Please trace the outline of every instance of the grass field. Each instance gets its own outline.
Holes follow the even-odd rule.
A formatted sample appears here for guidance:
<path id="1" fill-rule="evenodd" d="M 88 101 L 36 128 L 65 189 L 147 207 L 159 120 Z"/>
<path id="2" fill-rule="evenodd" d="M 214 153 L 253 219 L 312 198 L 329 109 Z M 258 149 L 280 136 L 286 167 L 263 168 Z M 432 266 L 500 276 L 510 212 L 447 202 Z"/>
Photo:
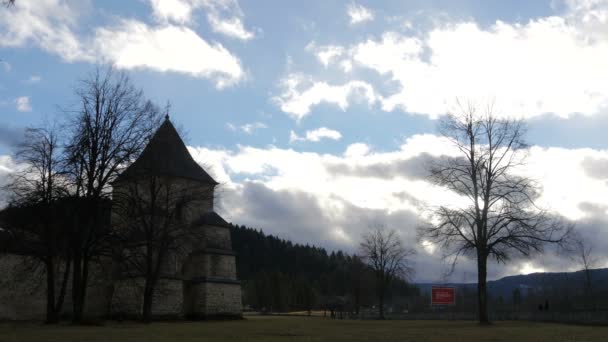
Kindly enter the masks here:
<path id="1" fill-rule="evenodd" d="M 103 326 L 47 326 L 30 323 L 0 323 L 0 342 L 38 341 L 43 342 L 93 341 L 116 342 L 122 341 L 137 342 L 183 341 L 187 342 L 202 341 L 340 341 L 373 341 L 380 342 L 387 341 L 456 342 L 493 341 L 538 342 L 542 341 L 569 342 L 608 341 L 608 327 L 596 327 L 526 322 L 498 322 L 488 327 L 479 327 L 474 322 L 456 321 L 382 321 L 333 320 L 315 317 L 264 317 L 256 316 L 239 321 L 182 322 L 144 324 L 132 323 L 107 323 Z"/>

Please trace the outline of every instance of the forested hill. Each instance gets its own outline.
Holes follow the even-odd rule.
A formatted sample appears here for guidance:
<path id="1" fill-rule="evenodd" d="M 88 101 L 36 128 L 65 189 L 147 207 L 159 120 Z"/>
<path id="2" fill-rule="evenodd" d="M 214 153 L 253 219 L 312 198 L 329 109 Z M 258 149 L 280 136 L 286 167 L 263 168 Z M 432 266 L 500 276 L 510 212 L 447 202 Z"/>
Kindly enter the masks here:
<path id="1" fill-rule="evenodd" d="M 359 258 L 339 251 L 330 253 L 326 250 L 315 246 L 296 244 L 245 226 L 231 225 L 233 250 L 237 253 L 237 274 L 243 285 L 245 304 L 255 309 L 276 311 L 305 310 L 322 307 L 330 298 L 342 297 L 357 305 L 365 306 L 374 304 L 374 285 L 372 272 Z M 393 297 L 405 296 L 417 290 L 399 278 L 390 289 Z"/>

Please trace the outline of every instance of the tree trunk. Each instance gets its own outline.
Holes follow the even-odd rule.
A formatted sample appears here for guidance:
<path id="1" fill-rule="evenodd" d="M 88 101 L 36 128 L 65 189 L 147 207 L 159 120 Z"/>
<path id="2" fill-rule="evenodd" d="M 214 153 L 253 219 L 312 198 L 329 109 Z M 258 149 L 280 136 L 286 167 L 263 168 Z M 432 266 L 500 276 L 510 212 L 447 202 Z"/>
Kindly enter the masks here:
<path id="1" fill-rule="evenodd" d="M 46 291 L 47 298 L 46 299 L 46 318 L 45 323 L 50 324 L 57 323 L 58 319 L 55 306 L 55 276 L 54 263 L 52 257 L 47 257 L 45 261 L 47 286 Z"/>
<path id="2" fill-rule="evenodd" d="M 83 256 L 79 253 L 75 253 L 78 255 L 74 257 L 72 298 L 73 300 L 73 312 L 72 323 L 78 324 L 82 322 L 84 311 L 86 293 L 88 281 L 88 269 L 90 260 L 85 256 Z"/>
<path id="3" fill-rule="evenodd" d="M 589 303 L 588 307 L 593 310 L 595 310 L 596 306 L 594 298 L 592 285 L 591 274 L 591 270 L 587 267 L 585 267 L 585 272 L 586 292 L 587 302 Z"/>
<path id="4" fill-rule="evenodd" d="M 479 322 L 481 325 L 485 325 L 490 324 L 488 312 L 487 291 L 487 256 L 483 253 L 478 253 L 478 304 Z"/>
<path id="5" fill-rule="evenodd" d="M 154 281 L 150 279 L 146 279 L 144 289 L 143 305 L 142 312 L 142 318 L 144 323 L 150 323 L 152 319 L 152 307 L 154 291 Z"/>
<path id="6" fill-rule="evenodd" d="M 379 319 L 383 319 L 385 318 L 384 313 L 384 300 L 385 292 L 383 287 L 381 287 L 379 291 L 378 297 L 379 303 Z"/>
<path id="7" fill-rule="evenodd" d="M 76 246 L 74 253 L 73 267 L 72 288 L 72 322 L 75 324 L 79 324 L 82 319 L 81 295 L 82 287 L 82 257 L 79 246 Z"/>
<path id="8" fill-rule="evenodd" d="M 66 261 L 66 264 L 63 276 L 63 278 L 57 301 L 55 305 L 55 310 L 58 318 L 60 316 L 62 309 L 67 289 L 67 284 L 68 282 L 71 269 L 71 260 L 69 257 Z"/>

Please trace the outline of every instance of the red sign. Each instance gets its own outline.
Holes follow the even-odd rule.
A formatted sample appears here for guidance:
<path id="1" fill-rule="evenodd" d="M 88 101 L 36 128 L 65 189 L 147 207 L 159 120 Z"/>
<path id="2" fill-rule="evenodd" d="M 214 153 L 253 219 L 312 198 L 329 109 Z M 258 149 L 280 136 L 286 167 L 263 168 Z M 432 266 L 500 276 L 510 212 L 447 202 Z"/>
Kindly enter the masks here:
<path id="1" fill-rule="evenodd" d="M 431 296 L 431 305 L 455 305 L 455 287 L 443 287 L 433 286 Z"/>

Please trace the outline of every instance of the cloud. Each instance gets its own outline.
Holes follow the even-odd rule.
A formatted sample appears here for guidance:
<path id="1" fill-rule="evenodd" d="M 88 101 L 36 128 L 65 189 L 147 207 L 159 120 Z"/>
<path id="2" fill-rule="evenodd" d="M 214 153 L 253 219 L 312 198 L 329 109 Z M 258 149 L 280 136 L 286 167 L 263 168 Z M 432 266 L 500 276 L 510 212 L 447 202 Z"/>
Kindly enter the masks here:
<path id="1" fill-rule="evenodd" d="M 227 19 L 214 16 L 209 16 L 209 22 L 215 32 L 221 33 L 230 37 L 242 40 L 250 40 L 254 38 L 255 34 L 245 29 L 242 22 L 240 18 L 233 18 Z"/>
<path id="2" fill-rule="evenodd" d="M 351 144 L 343 155 L 302 152 L 274 147 L 260 148 L 241 146 L 235 150 L 217 150 L 205 148 L 190 148 L 196 160 L 206 166 L 210 173 L 223 183 L 216 209 L 230 221 L 261 228 L 268 232 L 304 243 L 314 243 L 330 248 L 339 248 L 352 252 L 356 251 L 361 234 L 370 225 L 382 223 L 399 231 L 406 244 L 413 245 L 420 252 L 416 260 L 418 272 L 416 280 L 438 280 L 437 276 L 446 266 L 441 259 L 441 251 L 415 243 L 415 228 L 427 207 L 460 201 L 455 194 L 431 184 L 426 180 L 426 168 L 429 162 L 438 157 L 457 154 L 444 138 L 427 134 L 410 136 L 397 150 L 382 152 L 375 151 L 365 143 Z M 575 222 L 578 229 L 585 238 L 600 243 L 608 240 L 608 231 L 602 229 L 608 222 L 608 182 L 588 173 L 590 161 L 601 161 L 598 166 L 591 166 L 599 174 L 608 155 L 607 150 L 549 148 L 533 147 L 530 151 L 527 167 L 516 171 L 539 180 L 542 190 L 538 204 Z M 542 257 L 532 260 L 517 256 L 509 265 L 490 265 L 490 277 L 495 278 L 536 268 L 542 268 L 548 271 L 573 270 L 577 267 L 568 257 L 557 256 L 549 248 Z M 457 268 L 457 273 L 474 271 L 474 260 L 464 258 Z M 602 244 L 595 247 L 601 257 L 608 256 L 608 250 Z"/>
<path id="3" fill-rule="evenodd" d="M 181 24 L 190 22 L 195 3 L 190 1 L 174 0 L 150 0 L 150 4 L 152 7 L 154 17 L 161 22 L 166 22 L 173 21 Z"/>
<path id="4" fill-rule="evenodd" d="M 69 62 L 113 63 L 120 68 L 131 69 L 144 68 L 162 72 L 177 72 L 193 77 L 211 79 L 219 89 L 234 85 L 245 79 L 245 73 L 238 58 L 218 42 L 210 42 L 199 35 L 187 25 L 191 23 L 191 12 L 198 8 L 206 8 L 210 18 L 215 18 L 213 28 L 224 34 L 241 35 L 241 39 L 250 39 L 243 35 L 247 33 L 238 23 L 242 15 L 236 1 L 222 0 L 156 0 L 151 2 L 154 16 L 160 23 L 156 25 L 151 25 L 135 19 L 117 18 L 114 25 L 93 27 L 92 35 L 77 35 L 79 24 L 78 19 L 90 3 L 68 0 L 43 0 L 35 2 L 20 1 L 10 10 L 0 11 L 0 47 L 23 47 L 32 45 L 59 56 Z M 225 13 L 232 13 L 233 16 L 224 18 Z"/>
<path id="5" fill-rule="evenodd" d="M 5 61 L 0 61 L 0 66 L 1 64 L 5 72 L 9 72 L 13 69 L 12 68 L 11 64 Z"/>
<path id="6" fill-rule="evenodd" d="M 563 118 L 573 113 L 595 114 L 608 104 L 608 93 L 601 84 L 608 75 L 608 68 L 603 62 L 608 56 L 608 41 L 585 42 L 584 32 L 560 17 L 548 17 L 531 21 L 526 24 L 510 24 L 499 21 L 487 29 L 483 29 L 473 22 L 459 23 L 436 28 L 423 40 L 394 33 L 385 33 L 380 40 L 369 40 L 356 46 L 353 51 L 353 59 L 360 66 L 374 70 L 400 84 L 400 90 L 381 99 L 383 110 L 390 111 L 397 109 L 436 117 L 446 112 L 449 103 L 457 97 L 482 101 L 496 98 L 504 115 L 515 117 L 532 117 L 552 112 Z"/>
<path id="7" fill-rule="evenodd" d="M 602 180 L 608 179 L 608 159 L 596 159 L 592 157 L 585 157 L 582 161 L 582 165 L 586 174 L 591 177 Z"/>
<path id="8" fill-rule="evenodd" d="M 194 158 L 221 184 L 215 208 L 229 221 L 263 229 L 267 232 L 301 243 L 310 243 L 329 248 L 356 252 L 361 235 L 370 225 L 381 224 L 397 230 L 405 243 L 416 248 L 419 253 L 415 259 L 418 281 L 436 281 L 446 265 L 441 259 L 441 252 L 432 246 L 416 243 L 415 229 L 426 206 L 451 203 L 455 200 L 452 194 L 427 182 L 424 176 L 424 166 L 429 159 L 452 153 L 442 138 L 432 135 L 415 135 L 406 140 L 396 151 L 376 152 L 363 143 L 349 146 L 350 153 L 337 155 L 302 152 L 274 147 L 260 148 L 241 146 L 234 150 L 188 147 Z M 586 172 L 590 160 L 608 160 L 608 151 L 587 149 L 562 149 L 533 147 L 530 153 L 528 166 L 521 171 L 540 181 L 543 190 L 538 203 L 572 220 L 583 237 L 593 243 L 596 256 L 602 260 L 608 260 L 608 250 L 604 244 L 608 239 L 608 230 L 603 228 L 608 224 L 608 185 L 604 179 L 598 179 Z M 542 256 L 532 260 L 517 256 L 507 265 L 491 264 L 488 276 L 493 279 L 503 276 L 541 268 L 548 271 L 576 270 L 578 265 L 564 255 L 557 255 L 548 249 Z M 18 166 L 9 156 L 0 156 L 0 183 L 6 182 L 7 175 Z M 474 260 L 463 258 L 455 274 L 474 271 Z M 453 281 L 462 281 L 459 275 Z"/>
<path id="9" fill-rule="evenodd" d="M 608 1 L 567 1 L 565 11 L 559 15 L 534 18 L 526 22 L 507 23 L 500 20 L 487 26 L 470 19 L 466 20 L 447 19 L 436 23 L 424 31 L 391 32 L 387 31 L 376 37 L 372 36 L 348 46 L 332 46 L 332 51 L 341 51 L 340 62 L 334 65 L 344 71 L 358 69 L 366 72 L 356 72 L 358 82 L 365 82 L 376 90 L 376 101 L 384 111 L 399 111 L 424 115 L 434 119 L 448 112 L 457 98 L 469 100 L 476 103 L 496 102 L 497 115 L 521 118 L 530 118 L 552 113 L 561 118 L 568 118 L 574 114 L 595 115 L 608 108 L 608 89 L 604 86 L 608 75 L 608 7 Z M 319 83 L 324 82 L 322 75 L 301 76 L 315 78 Z M 352 82 L 348 80 L 333 85 L 338 88 Z"/>
<path id="10" fill-rule="evenodd" d="M 357 157 L 364 156 L 369 154 L 371 150 L 370 146 L 364 143 L 355 143 L 348 146 L 344 153 L 345 158 L 346 157 Z"/>
<path id="11" fill-rule="evenodd" d="M 252 134 L 255 130 L 267 128 L 268 127 L 266 124 L 259 122 L 255 122 L 253 123 L 249 123 L 239 126 L 237 126 L 231 123 L 226 124 L 227 128 L 231 130 L 232 131 L 237 131 L 237 130 L 241 131 L 246 134 Z"/>
<path id="12" fill-rule="evenodd" d="M 349 165 L 349 163 L 339 164 L 334 164 L 328 167 L 328 171 L 334 174 L 339 175 L 364 178 L 369 177 L 373 177 L 381 179 L 405 178 L 410 179 L 417 179 L 424 180 L 428 175 L 427 168 L 434 158 L 430 154 L 424 153 L 408 159 L 398 160 L 372 162 L 368 164 L 360 165 Z M 344 155 L 349 157 L 364 156 L 369 153 L 369 147 L 364 144 L 354 144 L 349 146 L 347 151 Z"/>
<path id="13" fill-rule="evenodd" d="M 350 19 L 350 24 L 353 25 L 363 23 L 368 21 L 372 21 L 374 18 L 374 13 L 370 9 L 358 4 L 352 3 L 347 6 L 347 13 Z"/>
<path id="14" fill-rule="evenodd" d="M 14 160 L 11 156 L 5 155 L 0 155 L 0 209 L 4 208 L 7 203 L 9 196 L 5 187 L 8 183 L 10 179 L 10 174 L 16 171 L 22 170 L 26 166 L 23 164 L 21 164 Z"/>
<path id="15" fill-rule="evenodd" d="M 7 147 L 11 147 L 16 145 L 22 141 L 24 137 L 24 130 L 21 128 L 17 128 L 11 127 L 9 124 L 3 123 L 0 126 L 0 145 L 3 145 Z"/>
<path id="16" fill-rule="evenodd" d="M 76 7 L 83 6 L 82 2 L 77 6 L 73 1 L 53 0 L 42 0 L 38 1 L 17 1 L 12 9 L 0 11 L 0 47 L 21 47 L 29 45 L 38 46 L 44 50 L 60 56 L 68 62 L 81 61 L 94 61 L 94 55 L 82 47 L 80 40 L 74 31 L 77 25 L 77 19 L 80 14 Z"/>
<path id="17" fill-rule="evenodd" d="M 24 81 L 24 82 L 28 84 L 35 84 L 40 83 L 42 79 L 41 76 L 37 75 L 33 75 Z"/>
<path id="18" fill-rule="evenodd" d="M 238 58 L 232 54 L 219 43 L 210 44 L 189 28 L 181 26 L 168 25 L 159 27 L 151 27 L 137 20 L 123 20 L 118 26 L 97 29 L 94 43 L 96 50 L 118 67 L 127 69 L 138 68 L 146 68 L 162 72 L 168 71 L 181 73 L 196 77 L 213 79 L 218 89 L 233 85 L 243 79 L 245 75 Z"/>
<path id="19" fill-rule="evenodd" d="M 342 136 L 340 132 L 335 130 L 329 129 L 325 127 L 321 127 L 314 130 L 310 130 L 306 131 L 305 136 L 301 137 L 299 136 L 293 131 L 290 132 L 290 143 L 298 141 L 306 141 L 317 142 L 322 139 L 341 140 Z"/>
<path id="20" fill-rule="evenodd" d="M 341 110 L 345 111 L 349 106 L 349 98 L 352 96 L 370 104 L 376 102 L 376 96 L 374 90 L 370 84 L 362 81 L 355 80 L 342 85 L 331 85 L 325 82 L 315 82 L 299 74 L 290 74 L 281 81 L 283 90 L 281 95 L 274 97 L 274 101 L 280 106 L 281 110 L 297 120 L 301 120 L 305 116 L 310 113 L 311 107 L 318 105 L 324 102 L 337 105 Z"/>
<path id="21" fill-rule="evenodd" d="M 344 48 L 340 46 L 332 45 L 321 46 L 317 46 L 315 42 L 313 41 L 306 46 L 306 50 L 313 52 L 321 64 L 325 66 L 326 68 L 339 57 L 344 53 Z"/>
<path id="22" fill-rule="evenodd" d="M 30 98 L 27 96 L 22 96 L 15 99 L 14 102 L 16 106 L 16 109 L 20 112 L 28 112 L 32 111 L 31 103 L 30 102 Z"/>
<path id="23" fill-rule="evenodd" d="M 207 20 L 213 31 L 230 37 L 242 40 L 250 40 L 256 37 L 254 33 L 245 29 L 242 21 L 244 16 L 239 6 L 237 1 L 231 0 L 150 0 L 154 17 L 159 21 L 163 23 L 167 23 L 171 22 L 183 25 L 192 24 L 193 19 L 192 16 L 193 12 L 199 9 L 204 9 L 207 13 Z"/>

